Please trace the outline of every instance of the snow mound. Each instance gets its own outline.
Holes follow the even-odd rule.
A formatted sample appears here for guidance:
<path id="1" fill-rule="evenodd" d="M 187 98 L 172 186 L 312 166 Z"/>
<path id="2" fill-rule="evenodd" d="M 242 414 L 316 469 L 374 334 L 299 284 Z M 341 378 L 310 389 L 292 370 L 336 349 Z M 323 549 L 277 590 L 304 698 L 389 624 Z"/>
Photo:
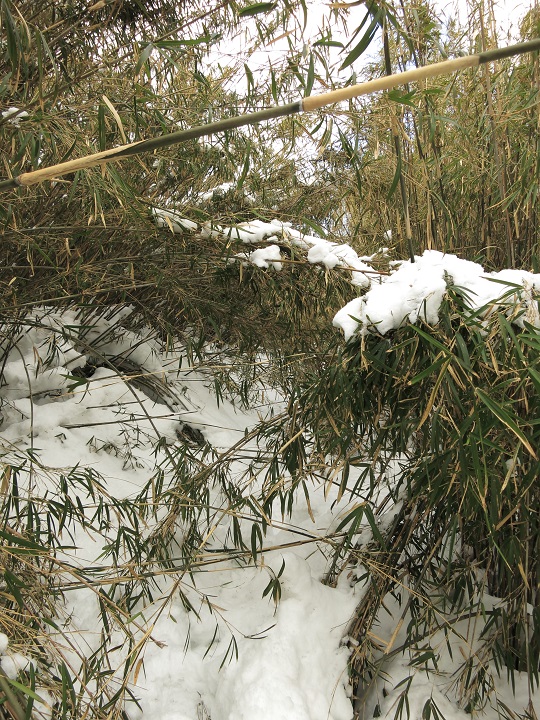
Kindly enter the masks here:
<path id="1" fill-rule="evenodd" d="M 261 421 L 261 410 L 238 408 L 225 397 L 216 398 L 210 373 L 188 363 L 185 348 L 179 344 L 165 353 L 150 330 L 132 331 L 126 326 L 130 308 L 112 308 L 100 315 L 81 315 L 79 311 L 37 308 L 3 345 L 5 370 L 0 402 L 3 423 L 0 441 L 3 462 L 17 467 L 19 502 L 28 496 L 58 499 L 60 505 L 69 493 L 80 513 L 67 521 L 57 539 L 62 545 L 55 550 L 62 563 L 65 591 L 54 626 L 44 628 L 44 638 L 60 647 L 70 667 L 93 655 L 100 656 L 103 631 L 98 580 L 111 572 L 125 586 L 132 581 L 120 569 L 135 562 L 131 545 L 123 544 L 111 555 L 119 539 L 139 533 L 144 541 L 169 517 L 170 494 L 189 457 L 196 458 L 198 468 L 221 452 L 227 459 L 228 479 L 251 494 L 260 490 L 248 468 L 259 449 L 249 432 Z M 153 598 L 140 597 L 129 621 L 140 655 L 128 684 L 139 705 L 126 703 L 128 720 L 265 719 L 349 720 L 352 714 L 347 671 L 348 650 L 340 641 L 357 601 L 349 584 L 334 589 L 321 583 L 329 562 L 316 541 L 347 507 L 347 501 L 314 489 L 310 508 L 305 500 L 298 500 L 289 523 L 271 521 L 258 565 L 231 560 L 220 548 L 230 545 L 232 513 L 218 483 L 209 483 L 209 516 L 197 566 L 187 574 L 177 556 L 178 569 L 155 573 L 152 588 Z M 125 682 L 124 669 L 133 651 L 119 627 L 110 630 L 107 660 L 111 667 L 111 682 Z M 0 669 L 16 683 L 32 662 L 7 635 L 0 633 Z M 52 720 L 56 699 L 38 684 L 35 689 L 45 702 L 34 705 L 36 720 Z M 285 554 L 281 549 L 291 538 L 289 527 L 313 537 L 313 544 L 302 544 Z M 283 601 L 277 606 L 265 590 L 271 577 L 280 576 Z M 125 515 L 122 509 L 151 502 L 161 502 L 155 514 Z M 187 451 L 186 427 L 203 438 Z M 183 520 L 176 519 L 175 539 L 180 545 L 184 531 Z M 163 479 L 164 495 L 150 494 L 157 478 Z M 247 538 L 252 524 L 247 517 L 241 527 Z M 77 581 L 90 575 L 97 583 Z M 26 462 L 28 447 L 34 464 Z M 179 598 L 188 598 L 192 611 Z M 86 692 L 74 679 L 77 692 Z M 43 669 L 35 665 L 38 681 Z M 311 511 L 317 516 L 316 533 Z M 271 389 L 263 385 L 266 399 Z M 160 386 L 148 385 L 153 378 Z"/>
<path id="2" fill-rule="evenodd" d="M 250 253 L 240 253 L 234 256 L 243 261 L 244 266 L 245 265 L 251 264 L 264 269 L 271 267 L 278 271 L 282 269 L 281 255 L 279 246 L 272 244 L 264 248 L 260 248 Z"/>

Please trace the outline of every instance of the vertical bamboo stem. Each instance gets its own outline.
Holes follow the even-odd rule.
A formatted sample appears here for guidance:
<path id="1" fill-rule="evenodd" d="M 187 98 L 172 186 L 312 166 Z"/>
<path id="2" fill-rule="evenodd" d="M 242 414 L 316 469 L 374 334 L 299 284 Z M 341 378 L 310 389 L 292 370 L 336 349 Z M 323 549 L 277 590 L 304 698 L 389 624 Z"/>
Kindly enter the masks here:
<path id="1" fill-rule="evenodd" d="M 488 113 L 490 123 L 493 148 L 493 158 L 497 175 L 497 182 L 499 190 L 500 202 L 504 202 L 507 195 L 506 175 L 503 158 L 501 154 L 497 133 L 495 110 L 493 104 L 491 78 L 488 66 L 485 63 L 484 70 L 484 75 Z M 506 261 L 512 268 L 515 263 L 515 256 L 510 215 L 508 208 L 503 210 L 506 238 Z M 482 1 L 479 10 L 480 26 L 483 52 L 485 52 L 487 43 L 486 32 L 484 20 L 484 5 Z"/>
<path id="2" fill-rule="evenodd" d="M 397 168 L 399 172 L 399 182 L 404 214 L 405 231 L 406 235 L 408 249 L 411 262 L 414 263 L 415 257 L 413 245 L 407 192 L 402 162 L 403 160 L 401 144 L 398 129 L 398 121 L 397 117 L 392 117 L 392 132 L 396 154 Z M 389 40 L 386 19 L 383 26 L 383 41 L 385 68 L 386 74 L 391 77 L 392 73 Z"/>

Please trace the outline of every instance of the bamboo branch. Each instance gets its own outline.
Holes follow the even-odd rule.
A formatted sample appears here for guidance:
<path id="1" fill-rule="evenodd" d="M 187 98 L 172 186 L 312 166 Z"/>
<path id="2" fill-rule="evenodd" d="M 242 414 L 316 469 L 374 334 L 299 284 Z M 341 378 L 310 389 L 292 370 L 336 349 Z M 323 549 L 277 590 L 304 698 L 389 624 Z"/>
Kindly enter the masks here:
<path id="1" fill-rule="evenodd" d="M 308 112 L 340 102 L 383 90 L 388 90 L 398 86 L 432 77 L 450 74 L 468 68 L 476 67 L 489 62 L 521 54 L 540 50 L 540 38 L 534 40 L 476 54 L 445 61 L 372 80 L 326 93 L 311 96 L 290 104 L 270 108 L 257 112 L 226 119 L 216 122 L 121 146 L 31 172 L 23 173 L 16 177 L 0 182 L 0 193 L 22 186 L 28 186 L 55 179 L 63 175 L 173 145 L 203 136 L 207 136 L 228 130 L 302 112 Z"/>

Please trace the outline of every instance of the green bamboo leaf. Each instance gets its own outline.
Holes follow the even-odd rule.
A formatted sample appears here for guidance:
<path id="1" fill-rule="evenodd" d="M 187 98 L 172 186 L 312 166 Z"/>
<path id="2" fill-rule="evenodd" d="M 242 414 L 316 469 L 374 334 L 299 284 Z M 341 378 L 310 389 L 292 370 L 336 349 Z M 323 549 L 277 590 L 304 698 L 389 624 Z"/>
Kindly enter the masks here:
<path id="1" fill-rule="evenodd" d="M 208 87 L 209 86 L 209 82 L 207 78 L 199 71 L 195 71 L 193 74 L 194 79 L 195 79 L 203 85 L 207 86 Z"/>
<path id="2" fill-rule="evenodd" d="M 68 196 L 66 200 L 66 205 L 70 206 L 69 205 L 72 201 L 76 194 L 77 189 L 81 181 L 83 174 L 83 170 L 78 170 L 75 174 L 74 178 L 69 190 Z"/>
<path id="3" fill-rule="evenodd" d="M 356 505 L 343 519 L 339 524 L 336 529 L 338 533 L 348 525 L 350 524 L 348 532 L 349 537 L 352 537 L 357 531 L 362 521 L 365 508 L 365 503 Z"/>
<path id="4" fill-rule="evenodd" d="M 524 344 L 525 344 L 537 351 L 540 351 L 540 339 L 538 336 L 526 334 L 521 334 L 520 338 Z"/>
<path id="5" fill-rule="evenodd" d="M 12 158 L 12 163 L 17 164 L 23 157 L 25 153 L 27 147 L 31 146 L 33 139 L 33 133 L 29 132 L 24 135 L 20 143 L 19 148 L 17 152 Z"/>
<path id="6" fill-rule="evenodd" d="M 278 95 L 276 79 L 275 73 L 272 67 L 271 70 L 271 89 L 273 100 L 274 98 L 275 103 L 278 103 Z"/>
<path id="7" fill-rule="evenodd" d="M 251 152 L 251 143 L 248 139 L 247 143 L 246 152 L 244 161 L 242 171 L 237 183 L 237 190 L 240 191 L 243 186 L 249 171 L 250 166 Z"/>
<path id="8" fill-rule="evenodd" d="M 99 147 L 100 151 L 105 150 L 107 144 L 106 141 L 106 135 L 105 112 L 105 107 L 103 103 L 100 103 L 98 110 L 98 131 Z"/>
<path id="9" fill-rule="evenodd" d="M 258 550 L 258 546 L 262 549 L 263 538 L 261 529 L 258 523 L 254 523 L 252 527 L 251 538 L 251 546 L 252 556 L 255 564 L 257 560 Z"/>
<path id="10" fill-rule="evenodd" d="M 436 662 L 436 657 L 432 649 L 430 649 L 413 658 L 409 663 L 410 666 L 418 666 L 426 664 L 430 661 Z"/>
<path id="11" fill-rule="evenodd" d="M 327 238 L 327 231 L 320 225 L 314 220 L 307 218 L 304 218 L 304 223 L 307 227 L 311 228 L 314 232 L 322 238 Z"/>
<path id="12" fill-rule="evenodd" d="M 136 64 L 134 74 L 135 72 L 136 77 L 140 72 L 144 64 L 146 63 L 155 47 L 153 43 L 149 43 L 144 49 L 141 54 Z"/>
<path id="13" fill-rule="evenodd" d="M 12 681 L 7 677 L 3 671 L 0 671 L 0 687 L 5 697 L 2 700 L 2 702 L 8 701 L 9 703 L 11 712 L 9 714 L 16 720 L 26 720 L 25 713 L 18 700 L 17 696 L 12 691 L 10 686 Z"/>
<path id="14" fill-rule="evenodd" d="M 533 368 L 528 366 L 527 371 L 534 383 L 536 389 L 540 394 L 540 373 L 539 373 Z"/>
<path id="15" fill-rule="evenodd" d="M 26 589 L 26 586 L 21 582 L 19 578 L 10 571 L 6 569 L 3 576 L 8 592 L 13 596 L 20 608 L 25 608 L 25 602 L 21 593 L 20 588 Z"/>
<path id="16" fill-rule="evenodd" d="M 306 2 L 306 0 L 300 0 L 300 4 L 301 4 L 303 10 L 304 20 L 302 31 L 305 31 L 307 25 L 308 15 L 308 10 Z"/>
<path id="17" fill-rule="evenodd" d="M 412 103 L 412 98 L 416 96 L 416 91 L 412 91 L 403 95 L 400 90 L 392 90 L 388 92 L 388 98 L 394 102 L 402 104 L 413 107 L 416 107 L 413 101 Z"/>
<path id="18" fill-rule="evenodd" d="M 410 386 L 415 385 L 422 381 L 439 370 L 440 367 L 445 360 L 445 356 L 439 355 L 435 361 L 427 368 L 422 371 L 413 377 L 409 382 Z"/>
<path id="19" fill-rule="evenodd" d="M 396 169 L 392 183 L 387 195 L 387 200 L 391 199 L 395 191 L 400 180 L 402 168 L 402 163 L 401 154 L 399 154 L 397 158 L 397 162 Z"/>
<path id="20" fill-rule="evenodd" d="M 238 659 L 238 648 L 236 639 L 234 635 L 233 635 L 229 643 L 229 645 L 222 661 L 219 668 L 221 670 L 225 665 L 227 661 L 231 662 L 234 659 Z"/>
<path id="21" fill-rule="evenodd" d="M 426 332 L 416 325 L 411 325 L 411 329 L 423 338 L 429 343 L 443 352 L 448 355 L 450 352 L 449 348 L 433 337 L 433 336 Z"/>
<path id="22" fill-rule="evenodd" d="M 312 91 L 314 83 L 315 77 L 314 57 L 312 52 L 310 59 L 309 67 L 308 71 L 307 80 L 305 88 L 305 95 L 306 97 L 310 95 Z"/>
<path id="23" fill-rule="evenodd" d="M 75 689 L 68 669 L 64 662 L 60 666 L 60 670 L 62 682 L 62 708 L 67 708 L 70 704 L 73 708 L 77 707 L 77 698 Z M 68 717 L 63 715 L 62 717 Z"/>
<path id="24" fill-rule="evenodd" d="M 263 598 L 270 594 L 273 590 L 275 579 L 272 577 L 264 589 L 262 595 Z"/>
<path id="25" fill-rule="evenodd" d="M 39 41 L 36 44 L 38 48 L 38 52 L 41 57 L 42 49 L 48 58 L 55 75 L 55 81 L 58 85 L 59 80 L 59 76 L 58 67 L 53 52 L 49 46 L 44 36 L 38 28 L 35 29 Z"/>
<path id="26" fill-rule="evenodd" d="M 3 97 L 6 93 L 12 76 L 12 72 L 9 72 L 5 75 L 4 75 L 0 81 L 0 97 Z"/>
<path id="27" fill-rule="evenodd" d="M 195 47 L 202 44 L 212 45 L 219 41 L 222 37 L 222 33 L 212 33 L 193 39 L 171 40 L 163 40 L 154 43 L 154 46 L 161 49 L 178 49 L 186 47 Z"/>
<path id="28" fill-rule="evenodd" d="M 264 2 L 250 5 L 244 8 L 238 12 L 238 17 L 246 17 L 268 12 L 272 10 L 276 7 L 277 2 Z"/>
<path id="29" fill-rule="evenodd" d="M 0 538 L 1 538 L 7 541 L 11 552 L 37 552 L 42 553 L 48 551 L 44 547 L 32 541 L 17 535 L 8 532 L 4 530 L 0 530 Z M 15 550 L 13 546 L 17 546 L 21 550 Z"/>
<path id="30" fill-rule="evenodd" d="M 463 367 L 470 372 L 472 370 L 470 357 L 466 343 L 461 334 L 458 331 L 455 336 L 457 346 L 460 354 L 459 358 Z"/>
<path id="31" fill-rule="evenodd" d="M 341 50 L 344 46 L 343 43 L 337 41 L 331 40 L 325 40 L 321 39 L 313 43 L 313 47 L 332 47 L 341 48 Z"/>
<path id="32" fill-rule="evenodd" d="M 340 68 L 342 70 L 349 66 L 358 59 L 372 42 L 379 27 L 384 13 L 383 9 L 379 9 L 373 18 L 368 28 L 360 41 L 347 56 Z M 371 13 L 368 12 L 362 24 L 364 24 L 366 19 Z"/>
<path id="33" fill-rule="evenodd" d="M 374 539 L 380 544 L 383 549 L 386 549 L 386 543 L 382 535 L 379 530 L 372 510 L 370 506 L 366 504 L 363 509 L 373 534 Z"/>
<path id="34" fill-rule="evenodd" d="M 248 102 L 251 97 L 253 91 L 254 93 L 255 86 L 254 77 L 252 72 L 248 65 L 245 62 L 244 67 L 245 71 L 247 80 L 247 88 L 248 92 L 247 96 Z"/>
<path id="35" fill-rule="evenodd" d="M 515 355 L 526 365 L 526 360 L 524 355 L 521 349 L 521 344 L 518 339 L 510 322 L 504 314 L 499 313 L 498 320 L 502 330 L 504 330 L 505 335 L 511 339 Z"/>
<path id="36" fill-rule="evenodd" d="M 538 459 L 536 454 L 530 443 L 524 433 L 503 406 L 498 403 L 491 398 L 483 391 L 479 388 L 475 388 L 475 393 L 477 396 L 492 413 L 512 432 L 520 441 L 534 458 Z"/>
<path id="37" fill-rule="evenodd" d="M 7 676 L 7 681 L 14 687 L 21 692 L 34 700 L 42 703 L 46 703 L 46 701 L 34 691 L 30 688 L 19 682 L 8 677 Z"/>
<path id="38" fill-rule="evenodd" d="M 7 2 L 4 0 L 2 2 L 2 12 L 3 22 L 2 24 L 6 33 L 8 56 L 14 68 L 18 65 L 19 55 L 19 39 L 18 37 L 15 23 L 9 9 Z"/>

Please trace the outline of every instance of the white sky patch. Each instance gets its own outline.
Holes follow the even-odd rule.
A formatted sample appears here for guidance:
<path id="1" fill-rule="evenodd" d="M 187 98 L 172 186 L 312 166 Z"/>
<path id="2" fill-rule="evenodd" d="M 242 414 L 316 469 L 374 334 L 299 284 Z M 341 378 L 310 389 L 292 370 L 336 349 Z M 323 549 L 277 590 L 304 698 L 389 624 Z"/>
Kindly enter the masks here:
<path id="1" fill-rule="evenodd" d="M 339 69 L 348 53 L 359 41 L 369 25 L 369 20 L 358 35 L 352 39 L 354 31 L 363 23 L 366 13 L 365 3 L 351 4 L 346 14 L 338 19 L 328 0 L 306 0 L 307 14 L 305 25 L 302 9 L 298 11 L 296 22 L 289 28 L 281 32 L 276 32 L 276 38 L 254 51 L 249 50 L 258 39 L 255 28 L 255 18 L 243 25 L 241 31 L 233 38 L 223 42 L 214 48 L 206 61 L 209 68 L 218 61 L 223 65 L 236 66 L 240 72 L 234 75 L 233 85 L 247 91 L 247 77 L 242 74 L 242 65 L 246 64 L 255 77 L 267 78 L 270 66 L 278 71 L 285 66 L 287 57 L 292 53 L 309 53 L 315 41 L 326 35 L 335 41 L 345 44 L 345 49 L 333 48 L 328 49 L 332 79 L 338 87 L 341 80 L 346 81 L 354 70 L 361 74 L 364 66 L 376 60 L 380 52 L 380 40 L 379 35 L 354 64 L 343 70 Z M 495 23 L 501 44 L 518 39 L 519 22 L 531 6 L 531 2 L 506 0 L 496 0 L 493 6 Z M 433 4 L 435 12 L 445 21 L 456 18 L 463 29 L 467 29 L 469 19 L 479 12 L 478 7 L 467 0 L 436 0 Z M 320 92 L 326 89 L 315 87 L 313 92 Z M 271 11 L 268 15 L 269 22 L 274 15 Z M 485 12 L 486 22 L 488 18 L 486 2 Z"/>
<path id="2" fill-rule="evenodd" d="M 326 0 L 306 0 L 307 12 L 305 26 L 303 10 L 299 8 L 296 18 L 291 20 L 290 26 L 285 29 L 276 31 L 275 38 L 264 44 L 258 39 L 255 17 L 245 22 L 236 36 L 228 38 L 213 48 L 208 56 L 203 62 L 209 70 L 218 63 L 223 66 L 236 67 L 236 71 L 230 80 L 231 88 L 245 94 L 248 90 L 248 79 L 243 65 L 248 67 L 256 82 L 260 80 L 267 82 L 270 68 L 274 68 L 279 75 L 287 65 L 287 58 L 294 54 L 307 55 L 316 41 L 327 35 L 333 40 L 347 44 L 347 37 L 363 22 L 366 12 L 365 5 L 354 5 L 349 8 L 346 18 L 337 17 Z M 340 67 L 348 51 L 330 47 L 329 52 L 332 80 L 345 82 L 351 76 L 351 67 L 340 72 Z M 316 83 L 313 92 L 321 92 L 328 88 L 321 87 Z M 275 13 L 270 12 L 266 15 L 270 23 Z M 291 95 L 290 101 L 295 101 L 300 95 Z M 353 42 L 351 48 L 359 41 L 360 35 Z M 257 49 L 251 50 L 255 42 Z M 262 14 L 256 17 L 260 22 Z M 361 63 L 365 62 L 365 58 L 361 57 Z"/>
<path id="3" fill-rule="evenodd" d="M 501 41 L 508 39 L 512 41 L 517 41 L 519 36 L 519 23 L 533 4 L 522 0 L 496 0 L 493 5 L 496 28 Z M 478 6 L 466 0 L 436 0 L 435 7 L 447 20 L 455 16 L 465 30 L 468 24 L 468 19 L 476 14 L 476 25 L 478 21 Z M 485 12 L 489 3 L 485 2 Z"/>

